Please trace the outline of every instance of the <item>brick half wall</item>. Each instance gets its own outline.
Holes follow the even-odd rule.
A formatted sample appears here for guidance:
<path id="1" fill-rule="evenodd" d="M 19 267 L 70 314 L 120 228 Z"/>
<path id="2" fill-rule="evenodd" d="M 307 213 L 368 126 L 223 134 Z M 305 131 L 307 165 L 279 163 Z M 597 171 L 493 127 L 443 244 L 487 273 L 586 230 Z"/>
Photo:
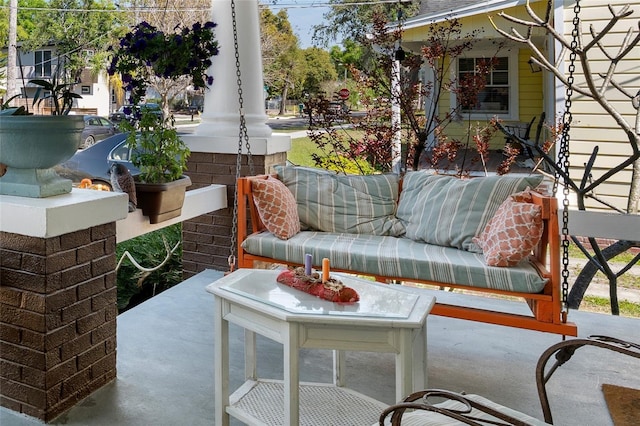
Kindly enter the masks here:
<path id="1" fill-rule="evenodd" d="M 228 205 L 226 209 L 203 215 L 183 223 L 183 278 L 186 279 L 206 269 L 211 269 L 227 271 L 229 267 L 228 262 L 232 237 L 233 214 L 235 202 L 236 168 L 237 154 L 202 153 L 192 152 L 188 164 L 188 174 L 194 184 L 188 189 L 195 189 L 212 184 L 226 185 Z M 264 156 L 252 155 L 253 174 L 257 175 L 274 172 L 273 166 L 286 164 L 286 152 Z M 246 176 L 251 174 L 247 156 L 242 154 L 241 163 L 241 176 Z"/>
<path id="2" fill-rule="evenodd" d="M 7 408 L 48 422 L 99 388 L 116 378 L 116 325 L 117 307 L 115 222 L 51 238 L 39 238 L 4 232 L 0 234 L 0 404 Z"/>

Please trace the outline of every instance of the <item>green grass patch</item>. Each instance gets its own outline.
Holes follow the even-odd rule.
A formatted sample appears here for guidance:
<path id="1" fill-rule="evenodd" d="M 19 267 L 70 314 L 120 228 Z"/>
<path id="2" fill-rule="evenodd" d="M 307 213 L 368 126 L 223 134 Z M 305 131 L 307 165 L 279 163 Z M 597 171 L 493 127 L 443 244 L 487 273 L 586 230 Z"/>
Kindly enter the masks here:
<path id="1" fill-rule="evenodd" d="M 635 255 L 631 252 L 627 251 L 609 260 L 610 263 L 618 263 L 627 264 L 632 261 Z M 583 252 L 574 244 L 570 242 L 569 249 L 569 254 L 571 258 L 580 259 L 587 259 Z M 586 243 L 585 248 L 589 249 L 590 245 Z"/>
<path id="2" fill-rule="evenodd" d="M 321 152 L 315 144 L 307 137 L 303 137 L 301 138 L 297 138 L 292 140 L 291 148 L 287 154 L 287 160 L 296 165 L 308 167 L 316 167 L 312 159 L 312 154 L 315 153 L 320 154 Z"/>
<path id="3" fill-rule="evenodd" d="M 287 160 L 296 165 L 307 167 L 316 167 L 316 166 L 312 159 L 312 154 L 322 155 L 322 151 L 317 146 L 309 137 L 303 137 L 292 139 L 292 145 L 290 150 L 287 155 Z M 342 130 L 354 138 L 358 138 L 363 136 L 363 132 L 347 129 Z"/>
<path id="4" fill-rule="evenodd" d="M 593 296 L 585 296 L 580 306 L 580 310 L 584 311 L 604 313 L 610 314 L 611 312 L 610 299 Z M 640 318 L 640 304 L 634 303 L 624 300 L 619 301 L 620 315 L 626 317 Z"/>
<path id="5" fill-rule="evenodd" d="M 285 128 L 279 128 L 273 129 L 274 133 L 290 133 L 302 131 L 307 131 L 309 126 L 305 125 L 300 125 L 298 126 L 288 126 Z"/>

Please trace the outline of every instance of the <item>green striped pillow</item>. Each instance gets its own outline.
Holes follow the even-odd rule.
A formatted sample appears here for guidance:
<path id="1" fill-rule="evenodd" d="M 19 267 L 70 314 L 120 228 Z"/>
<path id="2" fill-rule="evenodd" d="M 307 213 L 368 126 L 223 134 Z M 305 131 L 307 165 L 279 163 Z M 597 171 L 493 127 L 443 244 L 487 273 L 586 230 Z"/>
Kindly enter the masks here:
<path id="1" fill-rule="evenodd" d="M 323 170 L 298 167 L 289 167 L 277 166 L 276 171 L 280 180 L 291 190 L 295 197 L 302 228 L 328 232 L 378 235 L 399 236 L 404 233 L 404 226 L 395 216 L 400 181 L 396 175 L 341 175 Z"/>
<path id="2" fill-rule="evenodd" d="M 479 235 L 505 199 L 511 194 L 522 191 L 528 187 L 535 188 L 541 183 L 543 175 L 518 176 L 514 175 L 481 177 L 468 179 L 461 179 L 451 176 L 435 175 L 421 171 L 407 173 L 404 178 L 402 191 L 398 207 L 397 216 L 405 225 L 407 237 L 413 240 L 480 253 L 483 251 L 472 241 L 473 237 Z"/>

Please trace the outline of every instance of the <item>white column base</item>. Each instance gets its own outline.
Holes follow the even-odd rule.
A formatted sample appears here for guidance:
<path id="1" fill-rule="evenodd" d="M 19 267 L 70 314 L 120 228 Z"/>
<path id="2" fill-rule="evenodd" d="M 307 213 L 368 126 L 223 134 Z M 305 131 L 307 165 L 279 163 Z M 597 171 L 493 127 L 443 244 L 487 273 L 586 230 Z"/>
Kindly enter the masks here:
<path id="1" fill-rule="evenodd" d="M 197 135 L 183 135 L 182 139 L 192 152 L 214 153 L 227 154 L 237 154 L 239 149 L 239 137 L 213 136 L 201 136 Z M 249 137 L 250 150 L 252 155 L 270 155 L 288 151 L 291 147 L 291 135 L 275 133 L 268 137 Z M 247 154 L 246 143 L 243 139 L 241 150 L 243 154 Z"/>

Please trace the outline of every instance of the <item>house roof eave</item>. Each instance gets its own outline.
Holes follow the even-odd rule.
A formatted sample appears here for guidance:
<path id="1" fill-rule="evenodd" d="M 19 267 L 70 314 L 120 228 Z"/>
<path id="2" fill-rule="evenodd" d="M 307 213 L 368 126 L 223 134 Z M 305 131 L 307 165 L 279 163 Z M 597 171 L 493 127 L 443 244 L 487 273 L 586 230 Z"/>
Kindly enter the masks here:
<path id="1" fill-rule="evenodd" d="M 527 3 L 527 0 L 485 0 L 472 5 L 468 5 L 457 9 L 451 9 L 429 14 L 420 15 L 407 19 L 403 24 L 403 29 L 409 29 L 421 27 L 444 21 L 452 17 L 461 18 L 472 16 L 483 13 L 493 12 L 497 10 L 523 5 Z"/>

